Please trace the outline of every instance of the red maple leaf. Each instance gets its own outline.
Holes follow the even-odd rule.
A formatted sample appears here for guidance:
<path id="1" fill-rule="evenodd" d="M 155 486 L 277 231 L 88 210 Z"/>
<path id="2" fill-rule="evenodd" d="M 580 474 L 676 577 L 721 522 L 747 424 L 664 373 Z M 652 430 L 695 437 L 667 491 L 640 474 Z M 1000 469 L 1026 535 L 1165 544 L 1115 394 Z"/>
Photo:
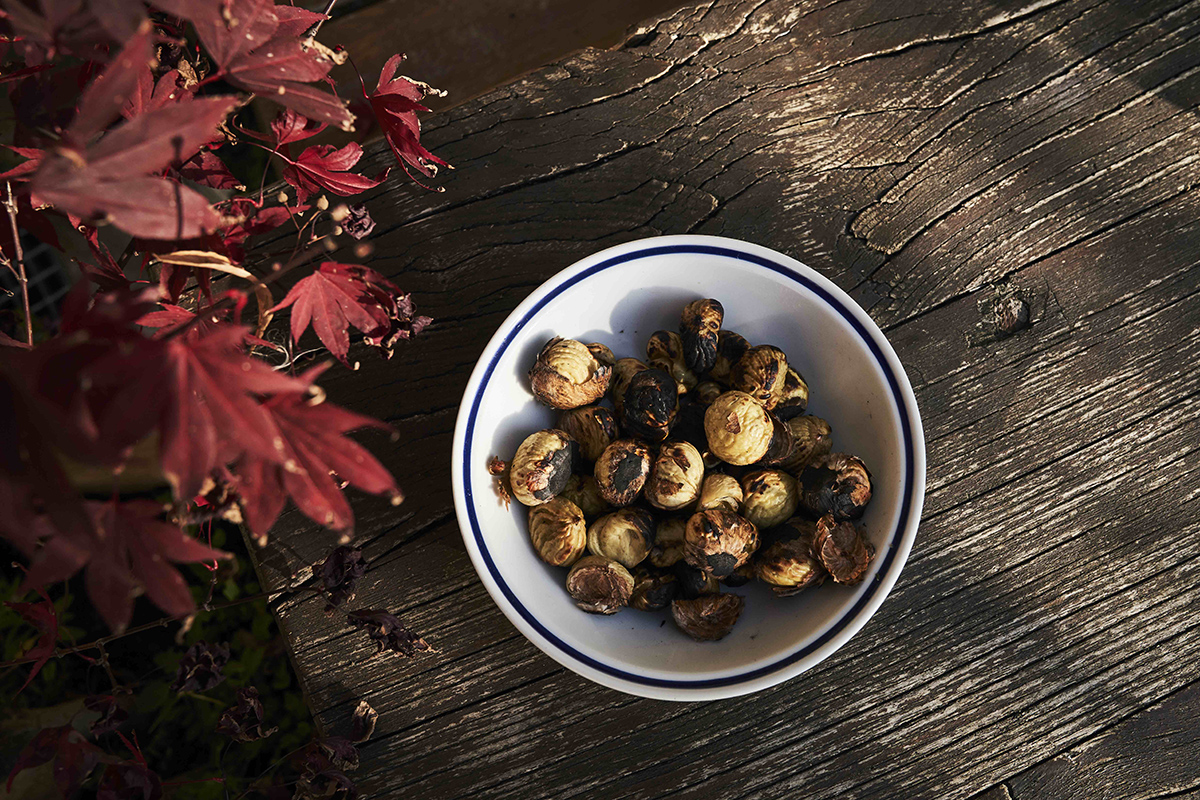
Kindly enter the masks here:
<path id="1" fill-rule="evenodd" d="M 369 343 L 387 349 L 399 338 L 405 338 L 420 331 L 432 321 L 427 317 L 413 317 L 410 297 L 377 272 L 363 266 L 324 262 L 316 271 L 300 280 L 273 310 L 279 310 L 294 305 L 291 314 L 291 332 L 293 341 L 298 341 L 311 322 L 319 339 L 334 356 L 346 364 L 349 345 L 348 327 L 352 325 L 366 336 Z"/>
<path id="2" fill-rule="evenodd" d="M 28 180 L 27 176 L 36 171 L 44 157 L 44 151 L 36 148 L 27 148 L 3 145 L 9 150 L 27 159 L 6 172 L 0 174 L 0 180 Z"/>
<path id="3" fill-rule="evenodd" d="M 205 186 L 221 190 L 245 190 L 246 188 L 232 173 L 222 159 L 210 150 L 203 149 L 179 167 L 179 173 L 182 177 Z"/>
<path id="4" fill-rule="evenodd" d="M 270 124 L 271 130 L 275 137 L 277 146 L 282 146 L 294 142 L 305 140 L 322 132 L 328 127 L 327 123 L 315 122 L 308 119 L 302 115 L 291 109 L 283 109 Z"/>
<path id="5" fill-rule="evenodd" d="M 70 725 L 42 729 L 22 748 L 7 779 L 6 792 L 11 793 L 15 776 L 24 770 L 53 761 L 53 773 L 54 781 L 62 797 L 67 798 L 74 797 L 78 792 L 82 783 L 96 766 L 105 759 L 104 752 L 90 743 Z"/>
<path id="6" fill-rule="evenodd" d="M 375 91 L 368 96 L 364 84 L 362 88 L 363 95 L 368 101 L 394 155 L 401 166 L 409 165 L 427 176 L 435 176 L 438 165 L 452 168 L 447 162 L 435 156 L 420 144 L 421 128 L 417 113 L 430 111 L 420 101 L 427 95 L 441 96 L 445 94 L 434 89 L 427 84 L 394 74 L 405 57 L 398 53 L 387 61 L 380 75 Z"/>
<path id="7" fill-rule="evenodd" d="M 24 653 L 23 657 L 36 659 L 26 680 L 19 690 L 18 694 L 29 684 L 48 661 L 54 652 L 58 635 L 58 620 L 57 613 L 51 600 L 41 587 L 34 587 L 43 600 L 35 603 L 15 602 L 6 602 L 5 605 L 12 609 L 39 631 L 39 637 L 36 644 Z"/>
<path id="8" fill-rule="evenodd" d="M 298 198 L 302 203 L 311 195 L 324 189 L 339 196 L 351 196 L 379 185 L 387 176 L 387 169 L 375 179 L 349 172 L 359 161 L 363 153 L 361 146 L 356 143 L 349 143 L 338 150 L 331 145 L 319 145 L 306 148 L 295 161 L 281 153 L 278 154 L 289 163 L 283 173 L 284 180 L 297 189 Z"/>
<path id="9" fill-rule="evenodd" d="M 191 22 L 216 65 L 218 75 L 235 85 L 297 111 L 310 118 L 333 124 L 345 130 L 352 129 L 353 117 L 343 100 L 310 84 L 325 79 L 335 62 L 328 51 L 301 38 L 310 27 L 326 17 L 303 9 L 276 4 L 271 0 L 225 0 L 209 2 L 202 0 L 155 0 L 155 5 Z"/>
<path id="10" fill-rule="evenodd" d="M 247 454 L 232 469 L 248 525 L 255 535 L 263 539 L 290 496 L 300 511 L 313 520 L 334 530 L 349 532 L 353 527 L 353 513 L 333 475 L 365 492 L 390 495 L 394 504 L 400 502 L 401 495 L 392 475 L 367 450 L 343 434 L 364 427 L 389 428 L 383 423 L 301 393 L 286 393 L 271 397 L 264 405 L 284 439 L 288 454 L 287 462 L 281 465 Z M 310 380 L 322 371 L 322 367 L 307 372 L 303 377 Z"/>
<path id="11" fill-rule="evenodd" d="M 131 118 L 139 115 L 191 97 L 195 91 L 182 87 L 179 70 L 170 70 L 155 80 L 153 71 L 148 64 L 143 64 L 138 72 L 134 91 L 120 111 L 125 118 Z"/>

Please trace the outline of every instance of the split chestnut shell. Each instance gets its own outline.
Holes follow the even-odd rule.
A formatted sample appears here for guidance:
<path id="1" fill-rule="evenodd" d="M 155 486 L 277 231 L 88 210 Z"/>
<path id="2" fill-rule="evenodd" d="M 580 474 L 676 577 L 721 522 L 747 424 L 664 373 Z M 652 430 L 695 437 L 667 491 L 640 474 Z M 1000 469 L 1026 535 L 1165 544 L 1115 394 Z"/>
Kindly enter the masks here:
<path id="1" fill-rule="evenodd" d="M 544 561 L 554 566 L 568 566 L 576 561 L 584 552 L 587 542 L 587 530 L 583 512 L 571 501 L 556 497 L 545 503 L 531 508 L 528 517 L 530 538 L 535 550 Z"/>
<path id="2" fill-rule="evenodd" d="M 535 506 L 548 501 L 560 493 L 566 486 L 572 474 L 573 465 L 577 457 L 577 444 L 565 432 L 557 430 L 543 430 L 530 435 L 522 442 L 511 462 L 509 480 L 513 496 L 524 505 Z"/>
<path id="3" fill-rule="evenodd" d="M 645 443 L 632 439 L 618 439 L 605 448 L 596 462 L 594 469 L 594 475 L 601 495 L 605 501 L 614 506 L 623 507 L 633 503 L 642 489 L 649 474 L 651 463 L 651 450 Z"/>
<path id="4" fill-rule="evenodd" d="M 705 431 L 710 450 L 715 456 L 728 463 L 736 465 L 748 465 L 757 462 L 766 455 L 774 434 L 773 422 L 765 408 L 749 394 L 739 391 L 730 391 L 721 395 L 705 411 Z"/>
<path id="5" fill-rule="evenodd" d="M 669 511 L 675 511 L 695 502 L 699 494 L 704 471 L 704 466 L 700 452 L 691 443 L 680 441 L 668 441 L 662 445 L 654 459 L 644 490 L 646 500 L 654 507 Z"/>
<path id="6" fill-rule="evenodd" d="M 579 445 L 580 454 L 586 461 L 594 462 L 605 448 L 618 436 L 616 419 L 612 411 L 604 406 L 588 405 L 564 411 L 559 418 L 557 428 L 569 434 Z"/>
<path id="7" fill-rule="evenodd" d="M 613 614 L 628 604 L 634 585 L 633 577 L 627 569 L 616 561 L 598 556 L 590 555 L 582 558 L 573 565 L 567 577 L 566 588 L 578 607 L 590 613 Z"/>
<path id="8" fill-rule="evenodd" d="M 717 358 L 718 338 L 723 320 L 723 308 L 721 303 L 714 299 L 701 299 L 689 303 L 682 312 L 680 326 L 680 333 L 686 365 L 696 373 L 706 372 L 714 366 Z"/>
<path id="9" fill-rule="evenodd" d="M 728 593 L 701 596 L 693 600 L 677 599 L 671 605 L 673 619 L 680 630 L 697 641 L 716 641 L 725 637 L 733 628 L 740 616 L 745 604 L 744 598 L 738 595 Z"/>
<path id="10" fill-rule="evenodd" d="M 872 495 L 871 476 L 862 460 L 856 457 L 842 453 L 832 453 L 813 462 L 800 474 L 799 481 L 801 505 L 808 514 L 815 518 L 831 513 L 838 520 L 858 519 L 862 516 Z"/>
<path id="11" fill-rule="evenodd" d="M 710 574 L 719 579 L 727 576 L 747 562 L 758 546 L 759 540 L 756 527 L 746 519 L 732 512 L 720 509 L 697 512 L 688 521 L 685 531 L 685 541 L 684 556 L 688 564 Z"/>
<path id="12" fill-rule="evenodd" d="M 678 395 L 674 379 L 665 371 L 652 368 L 637 373 L 631 380 L 623 396 L 622 425 L 627 432 L 656 442 L 666 439 L 675 420 L 678 408 Z"/>
<path id="13" fill-rule="evenodd" d="M 598 344 L 588 345 L 575 340 L 555 337 L 544 346 L 529 374 L 532 391 L 541 402 L 558 409 L 569 409 L 594 403 L 604 395 L 608 387 L 613 368 L 612 353 L 607 347 Z"/>

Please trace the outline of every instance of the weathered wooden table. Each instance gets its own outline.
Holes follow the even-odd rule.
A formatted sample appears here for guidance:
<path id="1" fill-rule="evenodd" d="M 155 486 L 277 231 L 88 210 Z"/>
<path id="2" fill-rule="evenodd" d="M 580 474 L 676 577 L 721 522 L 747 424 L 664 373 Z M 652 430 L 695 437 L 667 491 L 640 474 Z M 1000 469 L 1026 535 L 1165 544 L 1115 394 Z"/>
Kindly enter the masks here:
<path id="1" fill-rule="evenodd" d="M 435 195 L 395 180 L 367 200 L 379 224 L 373 265 L 410 290 L 438 323 L 386 364 L 363 353 L 361 371 L 329 373 L 330 398 L 394 423 L 401 439 L 365 438 L 398 476 L 409 498 L 398 510 L 370 497 L 356 502 L 360 539 L 372 564 L 358 596 L 363 605 L 391 608 L 440 650 L 415 660 L 371 656 L 371 643 L 323 616 L 318 599 L 276 605 L 313 707 L 329 730 L 342 731 L 357 698 L 366 696 L 382 715 L 358 776 L 366 793 L 412 798 L 739 797 L 1134 798 L 1200 796 L 1200 277 L 1200 1 L 978 0 L 960 5 L 933 0 L 718 1 L 646 25 L 616 50 L 584 52 L 432 119 L 426 141 L 457 167 Z M 498 612 L 471 568 L 451 509 L 450 442 L 460 396 L 477 355 L 506 314 L 544 278 L 586 254 L 631 238 L 682 232 L 719 233 L 766 244 L 807 262 L 848 290 L 886 331 L 914 381 L 929 444 L 928 498 L 917 544 L 895 590 L 866 628 L 832 658 L 787 684 L 735 701 L 683 705 L 637 699 L 588 683 L 539 653 Z M 258 564 L 269 585 L 328 551 L 331 537 L 292 513 Z M 1032 327 L 1006 339 L 992 338 L 982 320 L 998 292 L 1018 291 L 1032 305 Z"/>

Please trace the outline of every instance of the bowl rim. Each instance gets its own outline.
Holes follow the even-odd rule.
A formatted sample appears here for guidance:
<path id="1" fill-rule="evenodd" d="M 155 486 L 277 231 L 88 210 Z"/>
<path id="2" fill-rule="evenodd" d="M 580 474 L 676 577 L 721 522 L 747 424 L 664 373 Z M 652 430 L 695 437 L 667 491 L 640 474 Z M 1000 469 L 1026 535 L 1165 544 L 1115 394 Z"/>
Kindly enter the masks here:
<path id="1" fill-rule="evenodd" d="M 610 247 L 579 260 L 542 283 L 501 324 L 481 354 L 463 393 L 452 446 L 452 485 L 460 531 L 475 570 L 497 606 L 522 634 L 554 660 L 594 682 L 630 694 L 659 699 L 685 701 L 721 699 L 758 691 L 797 676 L 834 653 L 864 626 L 892 589 L 911 550 L 921 516 L 925 485 L 925 443 L 918 406 L 905 370 L 883 332 L 851 297 L 829 280 L 797 260 L 766 247 L 729 238 L 704 235 L 668 235 L 637 240 Z M 551 632 L 521 603 L 502 578 L 487 548 L 476 516 L 469 474 L 472 461 L 471 440 L 483 390 L 503 353 L 543 306 L 568 288 L 605 269 L 637 259 L 679 253 L 714 255 L 741 260 L 780 274 L 813 293 L 849 323 L 883 372 L 900 420 L 905 480 L 901 495 L 901 512 L 871 587 L 816 638 L 762 666 L 718 678 L 672 679 L 648 677 L 579 652 Z"/>

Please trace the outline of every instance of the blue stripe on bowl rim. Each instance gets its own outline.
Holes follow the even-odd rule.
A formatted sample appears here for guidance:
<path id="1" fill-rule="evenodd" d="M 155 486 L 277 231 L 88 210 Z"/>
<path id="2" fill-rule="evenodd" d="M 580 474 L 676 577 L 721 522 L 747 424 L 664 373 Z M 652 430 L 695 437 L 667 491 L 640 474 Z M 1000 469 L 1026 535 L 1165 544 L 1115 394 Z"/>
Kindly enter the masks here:
<path id="1" fill-rule="evenodd" d="M 852 326 L 871 352 L 887 380 L 900 421 L 904 451 L 904 481 L 899 519 L 876 572 L 877 577 L 886 574 L 897 553 L 911 516 L 914 473 L 914 451 L 912 426 L 897 376 L 869 330 L 827 290 L 793 269 L 763 256 L 714 245 L 680 244 L 657 246 L 619 255 L 595 264 L 566 280 L 529 309 L 506 336 L 488 364 L 475 395 L 467 422 L 462 476 L 470 528 L 480 554 L 497 586 L 512 606 L 544 639 L 570 658 L 600 672 L 635 684 L 676 689 L 701 689 L 730 686 L 754 680 L 786 668 L 816 651 L 853 621 L 879 590 L 880 583 L 877 579 L 840 618 L 815 640 L 770 664 L 737 674 L 718 678 L 687 680 L 654 678 L 615 668 L 578 651 L 551 632 L 519 600 L 500 574 L 484 541 L 475 511 L 471 477 L 473 433 L 481 399 L 498 362 L 517 335 L 540 309 L 568 288 L 605 269 L 635 260 L 661 255 L 682 253 L 714 255 L 750 262 L 778 273 L 800 284 L 818 296 Z"/>

